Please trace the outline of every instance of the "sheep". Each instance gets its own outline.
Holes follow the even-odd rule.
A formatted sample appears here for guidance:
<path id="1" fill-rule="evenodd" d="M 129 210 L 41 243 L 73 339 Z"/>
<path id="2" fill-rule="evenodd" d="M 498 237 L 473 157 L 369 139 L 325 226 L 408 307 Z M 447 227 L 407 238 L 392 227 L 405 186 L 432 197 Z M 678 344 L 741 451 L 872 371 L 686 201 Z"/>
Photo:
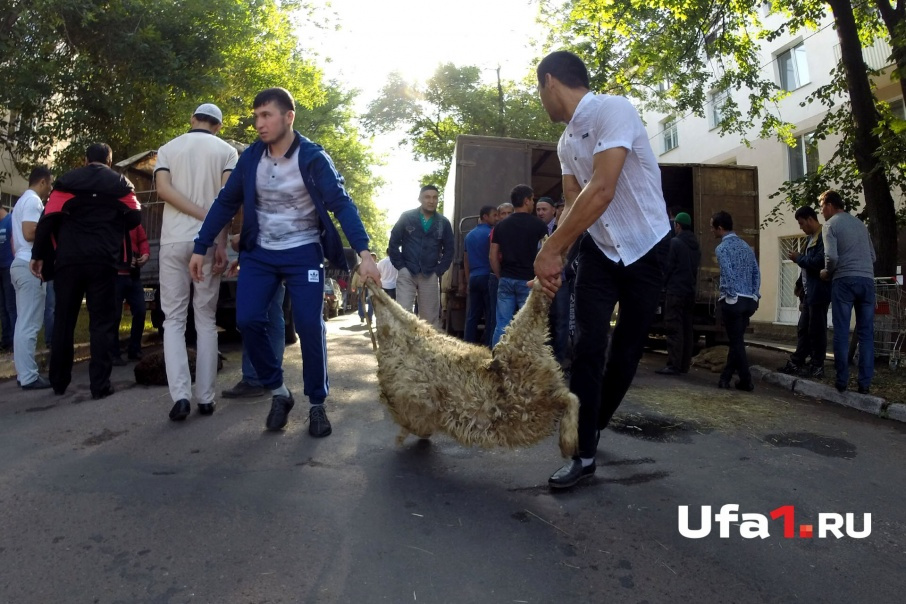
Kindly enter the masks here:
<path id="1" fill-rule="evenodd" d="M 370 280 L 366 285 L 372 293 L 376 327 L 379 397 L 401 429 L 396 441 L 399 446 L 410 433 L 426 439 L 436 432 L 445 432 L 464 445 L 516 447 L 534 444 L 547 437 L 560 418 L 559 448 L 565 458 L 576 452 L 579 402 L 566 386 L 561 370 L 548 345 L 548 313 L 550 302 L 536 282 L 524 306 L 516 315 L 493 351 L 481 346 L 469 344 L 440 332 L 404 309 Z"/>

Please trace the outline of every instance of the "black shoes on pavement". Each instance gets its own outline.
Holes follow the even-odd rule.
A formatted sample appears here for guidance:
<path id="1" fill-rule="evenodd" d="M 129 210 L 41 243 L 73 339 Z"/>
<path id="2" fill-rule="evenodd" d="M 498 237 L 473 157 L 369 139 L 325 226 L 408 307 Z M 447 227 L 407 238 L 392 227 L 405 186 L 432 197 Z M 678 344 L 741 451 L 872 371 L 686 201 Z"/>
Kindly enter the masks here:
<path id="1" fill-rule="evenodd" d="M 169 418 L 173 421 L 184 421 L 190 415 L 191 409 L 190 401 L 186 399 L 179 399 L 172 407 L 169 414 Z M 201 403 L 197 405 L 198 414 L 208 416 L 213 415 L 216 408 L 216 401 L 209 403 Z"/>
<path id="2" fill-rule="evenodd" d="M 186 399 L 179 399 L 173 406 L 169 414 L 169 418 L 173 421 L 183 421 L 189 416 L 191 409 L 190 402 Z"/>
<path id="3" fill-rule="evenodd" d="M 40 375 L 38 375 L 35 380 L 27 384 L 20 386 L 24 390 L 38 390 L 51 388 L 51 383 L 47 379 Z"/>
<path id="4" fill-rule="evenodd" d="M 548 483 L 551 488 L 568 488 L 573 486 L 582 480 L 592 476 L 596 470 L 596 464 L 594 461 L 589 465 L 583 467 L 581 460 L 578 458 L 574 458 L 553 474 L 549 479 Z"/>
<path id="5" fill-rule="evenodd" d="M 318 405 L 311 405 L 309 417 L 309 435 L 317 438 L 329 436 L 332 432 L 332 428 L 325 411 L 324 404 Z"/>
<path id="6" fill-rule="evenodd" d="M 112 365 L 115 366 L 126 366 L 129 362 L 121 356 L 115 356 L 112 361 Z"/>
<path id="7" fill-rule="evenodd" d="M 868 387 L 859 386 L 858 389 L 858 393 L 861 394 L 869 394 L 870 392 L 870 388 Z"/>
<path id="8" fill-rule="evenodd" d="M 92 391 L 91 395 L 93 400 L 99 400 L 111 395 L 115 392 L 113 386 L 108 383 L 106 387 L 99 391 Z"/>
<path id="9" fill-rule="evenodd" d="M 661 375 L 679 375 L 683 372 L 670 365 L 668 365 L 663 368 L 655 371 L 655 373 Z"/>
<path id="10" fill-rule="evenodd" d="M 288 421 L 288 414 L 295 404 L 291 392 L 288 396 L 276 395 L 272 396 L 272 406 L 266 420 L 266 429 L 269 431 L 278 431 L 284 428 Z"/>
<path id="11" fill-rule="evenodd" d="M 737 390 L 749 392 L 753 391 L 755 388 L 754 384 L 751 380 L 747 381 L 737 380 L 735 387 Z"/>
<path id="12" fill-rule="evenodd" d="M 790 360 L 788 360 L 784 366 L 780 367 L 777 371 L 785 374 L 792 375 L 799 375 L 802 371 L 803 367 L 797 364 Z"/>
<path id="13" fill-rule="evenodd" d="M 241 379 L 233 388 L 222 391 L 222 397 L 227 398 L 248 398 L 259 397 L 265 395 L 267 391 L 265 388 L 258 386 L 253 386 Z"/>
<path id="14" fill-rule="evenodd" d="M 721 379 L 720 379 L 717 384 L 718 389 L 730 389 L 731 386 L 729 381 Z"/>

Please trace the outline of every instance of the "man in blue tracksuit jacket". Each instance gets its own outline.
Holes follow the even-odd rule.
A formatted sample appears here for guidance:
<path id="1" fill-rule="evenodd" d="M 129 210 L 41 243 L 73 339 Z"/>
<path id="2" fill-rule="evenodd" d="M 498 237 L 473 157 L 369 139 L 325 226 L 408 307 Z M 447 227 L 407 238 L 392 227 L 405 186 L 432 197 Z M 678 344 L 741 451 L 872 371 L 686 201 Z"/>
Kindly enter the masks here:
<path id="1" fill-rule="evenodd" d="M 322 317 L 324 279 L 323 258 L 342 269 L 347 268 L 341 240 L 327 211 L 337 218 L 349 242 L 362 259 L 358 271 L 363 278 L 372 278 L 380 287 L 380 274 L 368 248 L 368 238 L 356 207 L 343 186 L 343 181 L 324 149 L 292 130 L 295 113 L 294 97 L 283 88 L 271 88 L 258 93 L 253 104 L 258 140 L 243 152 L 233 172 L 208 213 L 199 232 L 189 267 L 194 281 L 203 281 L 203 257 L 215 238 L 243 206 L 243 222 L 240 237 L 240 268 L 237 290 L 237 322 L 259 381 L 272 392 L 272 406 L 266 421 L 267 430 L 282 430 L 295 401 L 284 383 L 281 359 L 276 357 L 267 335 L 267 308 L 280 282 L 285 279 L 302 348 L 304 394 L 310 399 L 309 432 L 314 437 L 326 437 L 332 431 L 323 406 L 329 390 L 326 356 L 326 331 Z"/>

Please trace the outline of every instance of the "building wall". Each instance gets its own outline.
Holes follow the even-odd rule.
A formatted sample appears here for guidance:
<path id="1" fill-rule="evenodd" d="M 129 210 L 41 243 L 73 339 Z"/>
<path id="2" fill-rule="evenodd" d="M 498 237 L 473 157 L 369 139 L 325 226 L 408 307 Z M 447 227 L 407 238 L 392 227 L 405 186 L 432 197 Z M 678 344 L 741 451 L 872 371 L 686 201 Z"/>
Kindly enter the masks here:
<path id="1" fill-rule="evenodd" d="M 752 320 L 760 322 L 793 323 L 797 313 L 785 312 L 780 304 L 781 290 L 789 281 L 789 268 L 784 280 L 783 269 L 785 257 L 781 257 L 781 244 L 792 245 L 794 241 L 786 238 L 803 236 L 791 212 L 780 222 L 765 223 L 765 219 L 781 198 L 769 198 L 790 176 L 789 150 L 786 144 L 776 139 L 758 139 L 756 133 L 750 133 L 751 147 L 744 146 L 737 135 L 721 137 L 717 128 L 713 127 L 709 117 L 677 116 L 677 147 L 665 152 L 664 139 L 664 121 L 673 116 L 647 111 L 643 116 L 653 148 L 661 163 L 731 163 L 757 166 L 759 178 L 759 213 L 762 224 L 760 235 L 761 303 Z M 829 80 L 829 74 L 839 58 L 838 39 L 829 19 L 818 30 L 780 38 L 761 48 L 764 74 L 780 84 L 776 56 L 800 43 L 804 45 L 810 81 L 792 92 L 777 108 L 777 116 L 796 125 L 795 136 L 812 131 L 825 114 L 820 104 L 799 105 L 807 96 Z M 903 98 L 899 83 L 892 83 L 886 76 L 879 82 L 878 97 L 889 102 Z M 865 49 L 866 60 L 879 69 L 889 51 L 882 42 L 879 48 Z M 823 162 L 830 158 L 839 139 L 829 139 L 819 142 L 818 161 Z M 734 98 L 744 114 L 746 91 L 734 92 Z M 718 241 L 702 241 L 704 253 L 714 249 Z M 780 20 L 775 16 L 770 16 L 765 21 Z M 705 113 L 710 116 L 710 104 Z"/>

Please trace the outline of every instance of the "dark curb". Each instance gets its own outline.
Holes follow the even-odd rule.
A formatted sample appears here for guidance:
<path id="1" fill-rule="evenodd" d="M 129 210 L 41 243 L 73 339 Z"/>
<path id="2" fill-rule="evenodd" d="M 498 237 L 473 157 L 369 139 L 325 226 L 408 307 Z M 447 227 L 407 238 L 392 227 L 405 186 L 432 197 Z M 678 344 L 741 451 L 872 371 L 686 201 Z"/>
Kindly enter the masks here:
<path id="1" fill-rule="evenodd" d="M 759 366 L 752 366 L 750 369 L 754 377 L 767 383 L 776 385 L 801 395 L 839 404 L 883 418 L 906 422 L 906 405 L 898 403 L 891 403 L 881 397 L 849 391 L 838 392 L 835 387 L 798 377 L 785 374 Z"/>

